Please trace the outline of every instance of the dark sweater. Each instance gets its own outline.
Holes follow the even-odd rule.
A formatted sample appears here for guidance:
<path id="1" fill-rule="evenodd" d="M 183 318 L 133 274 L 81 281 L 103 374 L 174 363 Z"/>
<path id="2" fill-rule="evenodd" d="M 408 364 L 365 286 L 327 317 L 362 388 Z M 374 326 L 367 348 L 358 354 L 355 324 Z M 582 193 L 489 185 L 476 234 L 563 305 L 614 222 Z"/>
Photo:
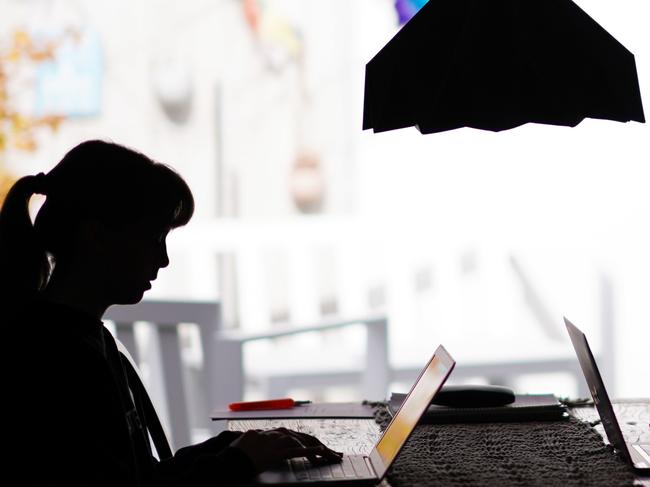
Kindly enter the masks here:
<path id="1" fill-rule="evenodd" d="M 225 432 L 200 444 L 182 448 L 171 458 L 159 461 L 153 456 L 148 438 L 146 418 L 135 409 L 133 400 L 139 401 L 138 395 L 132 396 L 121 358 L 113 338 L 100 320 L 68 307 L 35 299 L 20 310 L 2 318 L 5 345 L 17 353 L 11 354 L 13 367 L 3 385 L 11 398 L 9 410 L 4 413 L 15 420 L 8 442 L 11 446 L 9 470 L 15 469 L 20 481 L 15 485 L 108 486 L 159 486 L 232 485 L 248 480 L 255 474 L 251 461 L 239 450 L 229 446 L 239 433 Z"/>

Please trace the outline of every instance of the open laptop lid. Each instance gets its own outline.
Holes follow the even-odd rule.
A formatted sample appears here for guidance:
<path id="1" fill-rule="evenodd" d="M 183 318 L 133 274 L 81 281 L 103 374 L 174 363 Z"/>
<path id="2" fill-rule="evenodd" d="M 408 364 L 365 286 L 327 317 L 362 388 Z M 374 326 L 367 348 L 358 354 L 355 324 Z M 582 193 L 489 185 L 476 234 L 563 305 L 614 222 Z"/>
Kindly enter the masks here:
<path id="1" fill-rule="evenodd" d="M 586 338 L 585 334 L 574 325 L 565 317 L 564 321 L 570 337 L 592 397 L 602 422 L 605 431 L 609 440 L 614 447 L 623 454 L 629 463 L 633 464 L 623 435 L 615 415 L 614 410 L 606 390 L 605 386 Z"/>
<path id="2" fill-rule="evenodd" d="M 378 478 L 382 480 L 388 469 L 396 458 L 423 414 L 427 409 L 433 398 L 446 381 L 455 365 L 454 361 L 443 346 L 439 346 L 411 389 L 400 407 L 369 456 Z"/>

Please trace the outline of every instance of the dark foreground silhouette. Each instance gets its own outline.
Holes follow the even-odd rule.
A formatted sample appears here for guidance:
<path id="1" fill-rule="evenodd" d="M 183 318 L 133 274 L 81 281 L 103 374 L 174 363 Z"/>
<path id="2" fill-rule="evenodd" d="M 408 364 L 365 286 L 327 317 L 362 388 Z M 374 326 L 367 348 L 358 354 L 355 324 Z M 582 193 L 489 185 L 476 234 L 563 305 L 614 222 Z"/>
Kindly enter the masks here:
<path id="1" fill-rule="evenodd" d="M 3 415 L 9 436 L 5 438 L 4 477 L 16 479 L 15 485 L 116 486 L 162 486 L 229 485 L 248 481 L 259 472 L 284 459 L 303 455 L 314 461 L 339 461 L 341 456 L 310 435 L 284 429 L 267 431 L 225 432 L 202 443 L 185 447 L 171 454 L 148 396 L 101 320 L 109 305 L 139 303 L 160 269 L 169 265 L 165 240 L 168 231 L 188 223 L 195 206 L 190 188 L 174 170 L 126 147 L 102 141 L 87 141 L 73 148 L 49 173 L 23 177 L 11 188 L 0 212 L 0 324 L 3 335 Z M 27 206 L 34 193 L 47 197 L 32 224 Z M 154 440 L 156 456 L 148 436 Z"/>

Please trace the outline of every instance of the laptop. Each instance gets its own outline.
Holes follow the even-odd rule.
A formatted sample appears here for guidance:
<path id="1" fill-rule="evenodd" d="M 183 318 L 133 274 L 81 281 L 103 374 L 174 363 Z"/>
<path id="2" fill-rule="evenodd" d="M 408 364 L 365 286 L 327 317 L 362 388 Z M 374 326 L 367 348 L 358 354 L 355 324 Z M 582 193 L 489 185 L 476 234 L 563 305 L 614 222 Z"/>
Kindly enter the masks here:
<path id="1" fill-rule="evenodd" d="M 650 444 L 631 442 L 626 441 L 617 420 L 603 381 L 584 333 L 571 323 L 568 319 L 564 317 L 564 321 L 572 342 L 595 405 L 599 414 L 608 439 L 612 445 L 634 469 L 638 474 L 650 474 Z"/>
<path id="2" fill-rule="evenodd" d="M 345 485 L 375 485 L 382 480 L 436 394 L 444 384 L 456 364 L 443 346 L 439 346 L 430 360 L 424 368 L 399 409 L 368 455 L 344 455 L 341 463 L 313 467 L 306 458 L 289 459 L 280 469 L 268 470 L 258 475 L 254 482 L 258 484 L 290 485 L 305 484 L 310 486 L 327 485 L 334 483 L 337 487 Z"/>

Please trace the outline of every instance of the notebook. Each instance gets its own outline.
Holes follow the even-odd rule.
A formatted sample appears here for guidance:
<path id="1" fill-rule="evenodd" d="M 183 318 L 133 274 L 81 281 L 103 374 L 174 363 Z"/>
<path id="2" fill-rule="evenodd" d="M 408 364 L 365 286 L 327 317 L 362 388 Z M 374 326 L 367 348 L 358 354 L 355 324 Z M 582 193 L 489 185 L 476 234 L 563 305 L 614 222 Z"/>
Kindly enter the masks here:
<path id="1" fill-rule="evenodd" d="M 394 417 L 368 455 L 344 455 L 341 463 L 320 466 L 312 465 L 304 458 L 297 458 L 289 460 L 279 468 L 264 471 L 253 481 L 255 485 L 263 484 L 286 485 L 307 484 L 311 487 L 322 485 L 329 485 L 333 482 L 343 485 L 374 485 L 380 482 L 401 451 L 428 405 L 442 386 L 455 366 L 455 362 L 443 347 L 439 346 L 431 359 L 424 368 Z"/>
<path id="2" fill-rule="evenodd" d="M 560 420 L 567 416 L 567 409 L 554 394 L 517 394 L 513 403 L 504 406 L 472 408 L 455 408 L 438 405 L 429 405 L 421 420 L 422 423 L 482 422 L 532 421 L 547 420 Z M 405 397 L 403 393 L 392 393 L 389 402 L 389 411 L 393 414 L 398 410 Z"/>

